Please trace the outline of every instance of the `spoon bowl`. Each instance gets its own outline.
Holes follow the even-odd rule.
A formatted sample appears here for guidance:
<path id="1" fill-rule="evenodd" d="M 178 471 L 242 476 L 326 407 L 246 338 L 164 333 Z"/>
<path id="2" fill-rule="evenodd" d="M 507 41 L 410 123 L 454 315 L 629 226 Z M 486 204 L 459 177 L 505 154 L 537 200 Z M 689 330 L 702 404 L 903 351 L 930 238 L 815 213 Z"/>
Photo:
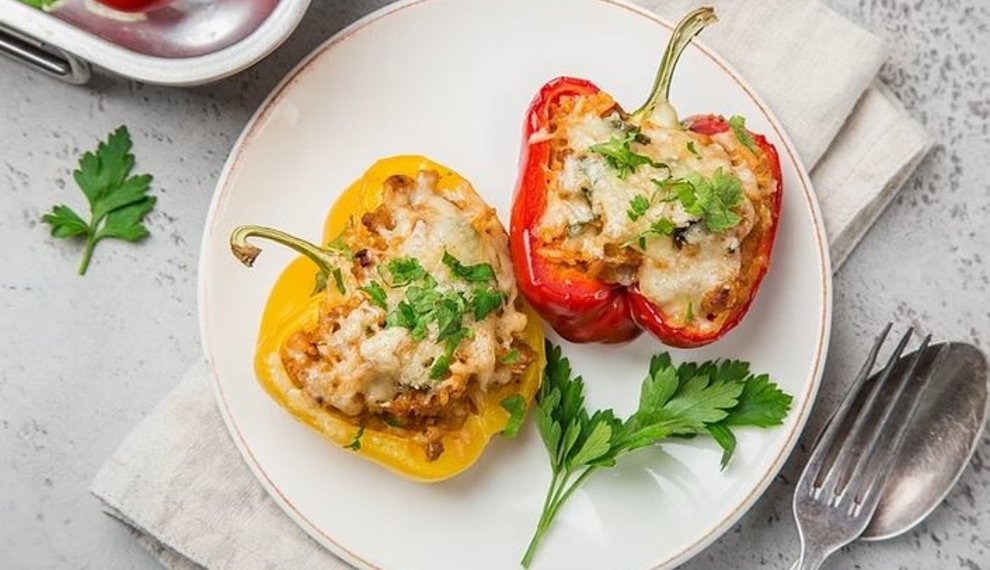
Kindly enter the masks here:
<path id="1" fill-rule="evenodd" d="M 909 530 L 924 519 L 942 502 L 966 468 L 980 439 L 988 415 L 988 367 L 986 358 L 979 349 L 969 344 L 952 342 L 928 346 L 918 363 L 919 369 L 931 366 L 938 351 L 947 343 L 947 353 L 923 396 L 886 484 L 877 510 L 861 540 L 881 540 L 897 536 Z M 902 373 L 909 362 L 910 355 L 900 358 L 895 373 Z"/>

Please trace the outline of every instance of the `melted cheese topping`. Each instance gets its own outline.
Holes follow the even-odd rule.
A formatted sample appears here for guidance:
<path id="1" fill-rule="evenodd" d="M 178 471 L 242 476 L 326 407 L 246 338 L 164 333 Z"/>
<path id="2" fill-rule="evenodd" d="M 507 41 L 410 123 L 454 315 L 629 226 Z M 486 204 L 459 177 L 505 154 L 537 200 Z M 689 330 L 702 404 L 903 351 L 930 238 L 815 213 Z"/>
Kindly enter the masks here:
<path id="1" fill-rule="evenodd" d="M 710 137 L 679 127 L 671 128 L 655 124 L 648 118 L 636 126 L 624 121 L 611 97 L 601 94 L 562 101 L 552 137 L 553 147 L 546 209 L 535 230 L 547 246 L 541 253 L 562 263 L 579 265 L 606 281 L 627 285 L 638 284 L 639 290 L 675 324 L 689 324 L 701 330 L 716 330 L 720 325 L 719 312 L 740 293 L 743 270 L 742 245 L 759 220 L 754 203 L 766 203 L 768 194 L 775 191 L 775 181 L 767 173 L 765 158 L 747 150 L 730 130 Z M 738 225 L 723 232 L 710 232 L 699 216 L 690 214 L 678 199 L 657 199 L 658 181 L 683 179 L 694 174 L 709 180 L 719 170 L 738 178 L 744 197 L 732 210 L 742 219 Z M 635 154 L 649 157 L 654 164 L 642 164 L 623 178 L 604 156 L 589 147 L 624 136 L 632 126 L 642 134 L 629 147 Z M 650 209 L 634 221 L 629 214 L 631 202 L 639 196 L 650 200 Z M 669 221 L 676 229 L 673 236 L 647 233 L 644 241 L 639 239 L 660 219 Z"/>
<path id="2" fill-rule="evenodd" d="M 470 412 L 473 395 L 516 380 L 526 365 L 527 347 L 520 341 L 528 318 L 516 308 L 517 293 L 509 255 L 507 237 L 492 208 L 486 205 L 467 183 L 451 191 L 438 191 L 436 173 L 421 172 L 416 181 L 406 177 L 391 177 L 386 183 L 383 205 L 346 229 L 343 238 L 353 258 L 340 254 L 344 291 L 341 295 L 330 278 L 317 325 L 293 335 L 282 348 L 282 361 L 296 385 L 321 405 L 331 406 L 349 416 L 380 415 L 401 419 L 404 424 L 440 420 L 456 422 Z M 423 338 L 415 339 L 409 329 L 387 323 L 387 318 L 407 296 L 409 286 L 389 286 L 388 262 L 400 258 L 414 258 L 434 280 L 436 292 L 458 292 L 468 299 L 477 285 L 455 275 L 442 261 L 445 250 L 465 265 L 490 264 L 497 282 L 486 284 L 504 293 L 504 305 L 477 321 L 469 309 L 461 322 L 471 332 L 453 351 L 448 373 L 441 379 L 431 379 L 431 368 L 445 353 L 445 342 L 438 342 L 438 323 L 431 321 Z M 383 288 L 386 298 L 385 308 L 375 304 L 370 295 L 360 290 L 374 282 Z M 523 358 L 508 365 L 501 360 L 514 349 L 523 353 Z"/>

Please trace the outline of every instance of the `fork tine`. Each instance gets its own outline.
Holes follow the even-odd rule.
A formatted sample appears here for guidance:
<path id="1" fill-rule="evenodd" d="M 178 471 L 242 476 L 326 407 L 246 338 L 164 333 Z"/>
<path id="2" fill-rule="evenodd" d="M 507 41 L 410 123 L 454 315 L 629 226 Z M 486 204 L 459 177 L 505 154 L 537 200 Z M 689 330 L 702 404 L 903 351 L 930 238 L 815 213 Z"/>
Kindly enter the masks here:
<path id="1" fill-rule="evenodd" d="M 877 507 L 883 487 L 895 462 L 896 457 L 906 437 L 909 428 L 917 411 L 923 394 L 941 366 L 948 351 L 948 344 L 943 344 L 938 350 L 936 356 L 919 379 L 915 381 L 917 386 L 913 393 L 907 395 L 907 409 L 902 412 L 903 419 L 900 420 L 897 429 L 883 455 L 876 460 L 879 464 L 872 478 L 863 482 L 854 500 L 855 515 L 861 510 L 867 510 L 867 515 L 872 516 L 872 512 Z M 918 356 L 912 364 L 912 376 L 916 372 L 915 368 L 932 338 L 929 334 L 918 352 Z"/>
<path id="2" fill-rule="evenodd" d="M 930 335 L 924 338 L 918 350 L 909 358 L 907 368 L 896 380 L 897 386 L 887 402 L 879 419 L 868 426 L 864 435 L 867 439 L 858 455 L 854 460 L 854 466 L 847 478 L 845 486 L 839 488 L 839 494 L 844 496 L 846 492 L 854 492 L 854 496 L 858 496 L 858 490 L 868 483 L 867 476 L 867 467 L 874 465 L 879 461 L 883 461 L 886 455 L 892 455 L 890 447 L 886 448 L 877 458 L 874 455 L 882 435 L 891 429 L 894 418 L 894 412 L 904 405 L 902 400 L 907 399 L 909 408 L 911 403 L 910 397 L 905 395 L 907 386 L 915 379 L 918 364 L 928 346 L 931 339 Z M 906 418 L 901 418 L 902 422 L 897 429 L 904 427 Z"/>
<path id="3" fill-rule="evenodd" d="M 801 480 L 811 479 L 813 488 L 818 486 L 818 476 L 824 472 L 823 467 L 831 469 L 832 461 L 826 466 L 826 460 L 835 455 L 831 451 L 835 443 L 844 420 L 869 376 L 875 363 L 879 351 L 892 327 L 892 323 L 888 323 L 876 339 L 862 368 L 833 416 L 829 421 L 814 446 L 812 454 L 802 474 Z"/>
<path id="4" fill-rule="evenodd" d="M 913 329 L 909 328 L 901 338 L 875 383 L 871 387 L 868 395 L 846 436 L 847 441 L 852 442 L 858 441 L 866 428 L 867 418 L 873 415 L 876 408 L 879 394 L 884 385 L 887 384 L 897 363 L 913 333 Z M 821 487 L 826 491 L 836 491 L 839 496 L 846 487 L 852 469 L 865 453 L 855 453 L 857 445 L 843 445 L 833 463 L 822 479 Z"/>

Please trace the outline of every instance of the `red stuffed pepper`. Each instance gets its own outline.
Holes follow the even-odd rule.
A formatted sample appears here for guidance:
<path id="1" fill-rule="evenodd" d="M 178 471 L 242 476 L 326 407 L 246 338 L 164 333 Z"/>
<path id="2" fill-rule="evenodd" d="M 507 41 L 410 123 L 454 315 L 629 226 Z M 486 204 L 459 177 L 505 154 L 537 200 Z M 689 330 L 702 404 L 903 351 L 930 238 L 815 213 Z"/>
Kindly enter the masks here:
<path id="1" fill-rule="evenodd" d="M 627 114 L 612 97 L 587 80 L 563 77 L 547 82 L 530 106 L 525 125 L 520 174 L 511 215 L 511 251 L 522 293 L 561 336 L 575 342 L 622 342 L 636 337 L 644 329 L 672 347 L 696 347 L 711 343 L 736 326 L 747 312 L 769 264 L 780 213 L 782 187 L 778 153 L 764 137 L 747 131 L 743 117 L 697 116 L 681 121 L 667 99 L 673 70 L 685 46 L 716 17 L 709 7 L 690 12 L 673 31 L 647 104 Z"/>

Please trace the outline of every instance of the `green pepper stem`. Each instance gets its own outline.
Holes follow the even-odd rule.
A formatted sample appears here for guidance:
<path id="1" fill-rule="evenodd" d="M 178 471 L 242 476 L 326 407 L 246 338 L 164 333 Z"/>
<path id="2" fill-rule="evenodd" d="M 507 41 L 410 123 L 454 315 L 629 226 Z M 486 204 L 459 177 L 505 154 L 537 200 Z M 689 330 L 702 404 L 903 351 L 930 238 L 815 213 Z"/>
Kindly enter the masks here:
<path id="1" fill-rule="evenodd" d="M 233 255 L 246 266 L 251 267 L 262 250 L 246 241 L 250 237 L 255 237 L 267 239 L 290 248 L 312 260 L 324 274 L 329 274 L 335 266 L 334 261 L 323 249 L 314 244 L 282 231 L 268 227 L 253 225 L 243 225 L 235 228 L 232 232 L 230 238 L 230 245 Z"/>
<path id="2" fill-rule="evenodd" d="M 634 122 L 639 123 L 658 112 L 660 122 L 666 126 L 673 126 L 678 123 L 676 112 L 669 102 L 669 96 L 670 86 L 674 70 L 683 51 L 696 35 L 709 25 L 718 20 L 712 7 L 699 7 L 686 15 L 677 25 L 673 31 L 662 57 L 651 92 L 646 102 L 638 109 L 631 114 Z"/>

